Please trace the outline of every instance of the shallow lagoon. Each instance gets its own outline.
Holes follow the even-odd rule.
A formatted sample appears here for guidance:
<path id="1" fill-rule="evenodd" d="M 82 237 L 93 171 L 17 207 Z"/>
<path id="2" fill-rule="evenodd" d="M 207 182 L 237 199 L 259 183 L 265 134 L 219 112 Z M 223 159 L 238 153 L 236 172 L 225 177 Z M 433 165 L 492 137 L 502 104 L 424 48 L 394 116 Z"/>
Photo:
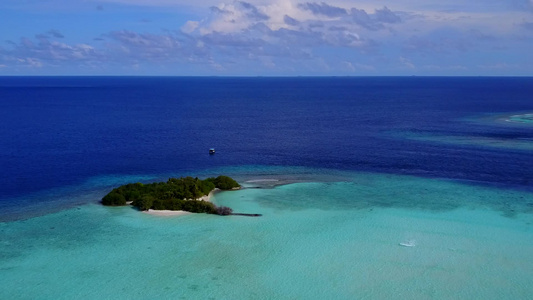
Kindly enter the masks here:
<path id="1" fill-rule="evenodd" d="M 171 218 L 149 216 L 128 208 L 110 208 L 91 204 L 26 220 L 0 223 L 2 240 L 0 246 L 0 299 L 95 299 L 143 299 L 150 298 L 195 299 L 338 299 L 371 298 L 449 299 L 454 298 L 484 299 L 527 298 L 533 291 L 530 281 L 533 276 L 533 237 L 531 233 L 533 198 L 531 193 L 449 181 L 406 176 L 348 173 L 323 178 L 307 173 L 308 181 L 275 186 L 273 179 L 290 182 L 291 176 L 282 177 L 267 172 L 253 179 L 271 179 L 263 182 L 242 180 L 247 189 L 215 195 L 215 203 L 231 206 L 236 212 L 263 213 L 261 218 L 232 216 L 190 215 Z M 405 248 L 400 243 L 415 245 Z"/>

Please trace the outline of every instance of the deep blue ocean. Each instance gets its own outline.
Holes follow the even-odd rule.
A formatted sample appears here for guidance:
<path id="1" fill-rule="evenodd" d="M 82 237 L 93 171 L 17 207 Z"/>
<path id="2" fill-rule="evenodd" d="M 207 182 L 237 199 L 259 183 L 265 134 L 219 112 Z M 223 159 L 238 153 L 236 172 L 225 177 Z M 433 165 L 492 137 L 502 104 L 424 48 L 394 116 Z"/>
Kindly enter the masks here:
<path id="1" fill-rule="evenodd" d="M 349 170 L 463 180 L 476 184 L 495 185 L 513 189 L 533 190 L 533 127 L 531 123 L 517 124 L 501 121 L 506 115 L 533 113 L 533 78 L 415 77 L 328 77 L 306 78 L 130 77 L 0 77 L 0 211 L 35 206 L 54 200 L 45 193 L 59 191 L 55 195 L 82 192 L 87 181 L 104 176 L 118 176 L 174 174 L 193 174 L 197 171 L 236 166 L 298 166 L 326 169 Z M 210 147 L 216 148 L 216 155 L 207 154 Z"/>

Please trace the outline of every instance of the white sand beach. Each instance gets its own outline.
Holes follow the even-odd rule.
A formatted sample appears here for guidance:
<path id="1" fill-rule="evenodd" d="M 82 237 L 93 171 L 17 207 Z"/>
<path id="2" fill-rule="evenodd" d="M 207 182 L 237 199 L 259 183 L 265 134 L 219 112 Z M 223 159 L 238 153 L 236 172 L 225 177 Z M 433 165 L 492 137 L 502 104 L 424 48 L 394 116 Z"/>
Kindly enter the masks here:
<path id="1" fill-rule="evenodd" d="M 181 216 L 185 215 L 192 214 L 191 212 L 180 210 L 158 210 L 151 209 L 142 212 L 150 215 L 159 216 Z M 211 202 L 211 198 L 214 193 L 218 191 L 219 191 L 219 189 L 215 189 L 212 191 L 207 195 L 205 195 L 197 199 L 197 200 Z"/>
<path id="2" fill-rule="evenodd" d="M 196 200 L 203 201 L 211 202 L 211 198 L 215 192 L 217 192 L 221 189 L 216 188 L 215 189 L 211 191 L 208 195 L 204 195 Z"/>
<path id="3" fill-rule="evenodd" d="M 150 209 L 147 211 L 143 211 L 143 213 L 156 216 L 179 216 L 191 214 L 193 213 L 181 210 L 174 211 L 172 210 L 156 210 Z"/>

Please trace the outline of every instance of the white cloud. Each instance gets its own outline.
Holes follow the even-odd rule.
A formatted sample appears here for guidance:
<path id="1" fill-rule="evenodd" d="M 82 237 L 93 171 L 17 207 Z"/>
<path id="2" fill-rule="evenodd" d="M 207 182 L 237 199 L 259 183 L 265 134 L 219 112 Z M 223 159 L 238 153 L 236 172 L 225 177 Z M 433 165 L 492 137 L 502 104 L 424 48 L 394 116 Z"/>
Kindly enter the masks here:
<path id="1" fill-rule="evenodd" d="M 185 33 L 191 33 L 198 28 L 199 24 L 199 22 L 197 21 L 187 21 L 181 28 L 181 30 Z"/>
<path id="2" fill-rule="evenodd" d="M 186 1 L 180 0 L 89 0 L 82 2 L 105 6 L 105 14 L 112 14 L 105 2 L 158 7 L 169 14 L 188 15 L 188 21 L 181 21 L 164 31 L 156 31 L 140 32 L 127 27 L 98 32 L 96 39 L 81 44 L 79 39 L 74 42 L 62 33 L 71 31 L 49 29 L 39 34 L 10 43 L 7 48 L 0 48 L 0 63 L 9 67 L 13 63 L 38 67 L 69 62 L 106 65 L 101 62 L 138 66 L 140 71 L 145 65 L 198 64 L 219 72 L 228 72 L 245 65 L 272 70 L 286 70 L 303 68 L 331 71 L 338 69 L 344 72 L 372 72 L 383 69 L 376 66 L 394 66 L 403 70 L 444 70 L 444 66 L 439 66 L 439 57 L 455 55 L 505 45 L 498 51 L 513 51 L 506 41 L 522 39 L 524 47 L 532 47 L 526 38 L 533 23 L 531 11 L 511 9 L 510 1 L 482 0 L 473 4 L 455 0 L 445 1 L 399 0 L 370 1 L 336 0 L 329 1 L 263 0 L 234 1 L 230 0 Z M 56 3 L 64 0 L 43 0 L 39 3 Z M 455 70 L 461 70 L 462 64 L 454 62 Z M 508 7 L 505 11 L 495 11 L 494 7 Z M 488 60 L 486 66 L 495 64 Z M 70 3 L 82 3 L 75 0 Z"/>
<path id="3" fill-rule="evenodd" d="M 21 61 L 24 62 L 30 67 L 35 68 L 41 68 L 43 65 L 41 61 L 38 59 L 29 57 L 24 59 Z"/>
<path id="4" fill-rule="evenodd" d="M 353 71 L 352 72 L 356 70 L 355 66 L 350 62 L 348 61 L 345 61 L 341 62 L 342 66 L 349 71 Z"/>
<path id="5" fill-rule="evenodd" d="M 400 57 L 399 60 L 401 64 L 402 65 L 410 69 L 415 69 L 416 67 L 410 60 L 404 57 Z"/>

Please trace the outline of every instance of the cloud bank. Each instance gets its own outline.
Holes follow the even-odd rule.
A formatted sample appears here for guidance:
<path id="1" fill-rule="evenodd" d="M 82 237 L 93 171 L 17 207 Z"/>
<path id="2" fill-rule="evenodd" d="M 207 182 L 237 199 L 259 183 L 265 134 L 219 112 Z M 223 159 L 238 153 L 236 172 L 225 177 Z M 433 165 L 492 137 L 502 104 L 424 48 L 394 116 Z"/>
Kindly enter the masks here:
<path id="1" fill-rule="evenodd" d="M 297 1 L 234 1 L 226 2 L 210 1 L 193 4 L 183 1 L 116 1 L 99 1 L 94 10 L 99 14 L 107 14 L 109 5 L 133 5 L 190 8 L 198 16 L 175 23 L 168 28 L 145 31 L 134 28 L 101 28 L 91 39 L 76 43 L 63 30 L 52 28 L 35 33 L 33 37 L 21 37 L 17 40 L 9 40 L 0 47 L 0 72 L 32 72 L 28 70 L 47 70 L 75 68 L 81 73 L 91 73 L 133 70 L 149 73 L 184 75 L 192 73 L 196 75 L 220 74 L 225 75 L 337 75 L 391 75 L 415 73 L 426 74 L 443 74 L 480 71 L 486 65 L 509 66 L 507 72 L 521 72 L 515 55 L 525 55 L 529 62 L 522 66 L 532 71 L 531 58 L 533 13 L 526 9 L 532 7 L 531 2 L 508 4 L 506 12 L 494 13 L 482 6 L 474 12 L 472 6 L 450 2 L 447 7 L 454 8 L 444 11 L 431 9 L 442 5 L 423 2 L 403 6 L 397 2 L 383 2 L 378 6 L 370 2 L 339 1 L 323 2 Z M 148 14 L 141 19 L 147 24 L 157 23 L 157 17 Z"/>

